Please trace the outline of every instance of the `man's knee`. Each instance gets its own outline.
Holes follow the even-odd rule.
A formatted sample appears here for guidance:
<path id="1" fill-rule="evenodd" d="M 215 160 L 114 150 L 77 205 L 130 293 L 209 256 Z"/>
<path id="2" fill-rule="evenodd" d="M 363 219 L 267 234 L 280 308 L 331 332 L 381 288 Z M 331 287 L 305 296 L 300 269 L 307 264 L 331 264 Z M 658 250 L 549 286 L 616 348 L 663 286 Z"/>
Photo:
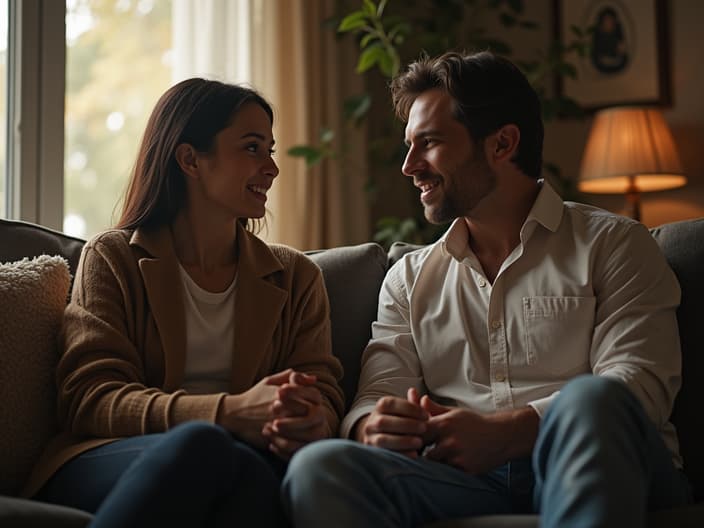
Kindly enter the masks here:
<path id="1" fill-rule="evenodd" d="M 331 439 L 311 443 L 297 452 L 290 462 L 287 472 L 287 477 L 292 476 L 298 477 L 308 475 L 324 475 L 332 469 L 339 470 L 345 465 L 354 462 L 357 453 L 365 447 L 353 441 L 341 439 Z"/>
<path id="2" fill-rule="evenodd" d="M 564 386 L 549 409 L 548 413 L 554 412 L 581 415 L 595 411 L 607 412 L 617 406 L 626 405 L 631 405 L 635 402 L 635 398 L 621 382 L 604 376 L 586 375 L 573 379 Z"/>

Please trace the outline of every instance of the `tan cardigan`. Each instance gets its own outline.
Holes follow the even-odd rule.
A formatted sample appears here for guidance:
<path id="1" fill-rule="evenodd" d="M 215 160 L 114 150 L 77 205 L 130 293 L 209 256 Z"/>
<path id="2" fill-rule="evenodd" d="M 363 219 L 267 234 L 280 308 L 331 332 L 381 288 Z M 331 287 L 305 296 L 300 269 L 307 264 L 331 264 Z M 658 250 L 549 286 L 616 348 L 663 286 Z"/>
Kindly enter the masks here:
<path id="1" fill-rule="evenodd" d="M 63 331 L 63 353 L 57 368 L 59 420 L 65 430 L 50 443 L 34 469 L 22 495 L 32 496 L 65 462 L 88 449 L 124 437 L 165 431 L 177 424 L 195 419 L 214 422 L 225 394 L 190 395 L 179 389 L 183 381 L 186 354 L 185 316 L 182 299 L 182 282 L 169 228 L 147 231 L 139 228 L 135 231 L 111 230 L 94 237 L 84 247 L 74 283 L 71 302 L 66 308 Z M 320 270 L 303 254 L 286 246 L 268 245 L 238 225 L 238 285 L 234 313 L 235 333 L 230 393 L 241 393 L 269 374 L 291 367 L 317 376 L 317 386 L 323 395 L 330 435 L 336 434 L 344 406 L 343 394 L 338 384 L 342 371 L 339 361 L 332 355 L 328 301 Z"/>

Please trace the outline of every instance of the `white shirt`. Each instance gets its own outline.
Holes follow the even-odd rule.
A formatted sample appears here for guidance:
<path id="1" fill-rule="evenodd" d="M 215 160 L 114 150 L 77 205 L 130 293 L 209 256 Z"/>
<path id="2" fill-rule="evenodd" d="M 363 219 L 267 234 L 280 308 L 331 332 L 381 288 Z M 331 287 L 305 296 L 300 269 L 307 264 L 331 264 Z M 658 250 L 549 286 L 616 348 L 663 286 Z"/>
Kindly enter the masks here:
<path id="1" fill-rule="evenodd" d="M 186 357 L 183 389 L 193 394 L 229 392 L 232 373 L 232 358 L 234 346 L 234 300 L 236 289 L 236 277 L 225 291 L 217 293 L 210 292 L 198 286 L 183 268 L 179 266 L 184 285 L 184 303 L 186 319 Z"/>
<path id="2" fill-rule="evenodd" d="M 377 321 L 372 325 L 372 337 L 363 355 L 358 394 L 340 429 L 346 437 L 357 420 L 372 411 L 381 395 L 404 397 L 410 386 L 438 401 L 486 413 L 532 405 L 541 418 L 560 389 L 569 379 L 586 372 L 620 379 L 632 390 L 660 431 L 677 465 L 681 466 L 675 429 L 668 421 L 681 381 L 681 357 L 676 312 L 681 294 L 677 280 L 648 230 L 640 223 L 585 205 L 563 201 L 545 182 L 521 230 L 519 244 L 503 263 L 492 286 L 469 245 L 469 233 L 465 219 L 459 218 L 438 242 L 406 255 L 388 271 L 380 292 Z"/>

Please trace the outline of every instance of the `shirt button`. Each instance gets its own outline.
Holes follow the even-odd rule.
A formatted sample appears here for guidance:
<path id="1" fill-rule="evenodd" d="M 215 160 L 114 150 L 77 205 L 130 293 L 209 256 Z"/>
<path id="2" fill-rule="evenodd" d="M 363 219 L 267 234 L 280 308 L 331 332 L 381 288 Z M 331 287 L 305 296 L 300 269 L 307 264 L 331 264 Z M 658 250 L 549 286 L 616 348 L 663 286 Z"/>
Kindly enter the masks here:
<path id="1" fill-rule="evenodd" d="M 493 321 L 491 326 L 492 326 L 493 329 L 497 329 L 501 327 L 501 321 L 495 320 L 497 321 Z"/>
<path id="2" fill-rule="evenodd" d="M 478 283 L 478 284 L 480 288 L 484 288 L 486 285 L 487 284 L 485 280 L 484 279 L 480 279 Z"/>
<path id="3" fill-rule="evenodd" d="M 503 382 L 505 380 L 505 376 L 501 373 L 497 373 L 496 375 L 495 373 L 495 381 L 499 382 Z"/>

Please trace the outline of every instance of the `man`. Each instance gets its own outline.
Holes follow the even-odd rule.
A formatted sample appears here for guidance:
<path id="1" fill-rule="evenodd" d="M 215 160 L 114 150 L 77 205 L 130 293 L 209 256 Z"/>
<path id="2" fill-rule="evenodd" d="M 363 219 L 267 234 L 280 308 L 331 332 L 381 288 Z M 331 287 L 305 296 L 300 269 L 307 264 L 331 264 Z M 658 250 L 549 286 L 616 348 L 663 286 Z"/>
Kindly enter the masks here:
<path id="1" fill-rule="evenodd" d="M 466 55 L 449 53 L 437 58 L 417 60 L 391 84 L 396 113 L 407 123 L 405 133 L 409 149 L 402 170 L 419 189 L 427 220 L 437 223 L 455 220 L 441 240 L 405 256 L 389 271 L 380 293 L 378 317 L 363 357 L 358 395 L 342 426 L 342 434 L 358 441 L 332 440 L 311 444 L 294 457 L 284 484 L 284 499 L 296 526 L 413 526 L 436 520 L 486 514 L 540 512 L 543 526 L 644 526 L 646 511 L 687 503 L 690 489 L 682 473 L 676 434 L 668 420 L 680 382 L 681 359 L 675 311 L 679 301 L 679 285 L 645 226 L 586 205 L 563 202 L 547 182 L 540 180 L 543 132 L 539 99 L 515 65 L 489 53 Z"/>

